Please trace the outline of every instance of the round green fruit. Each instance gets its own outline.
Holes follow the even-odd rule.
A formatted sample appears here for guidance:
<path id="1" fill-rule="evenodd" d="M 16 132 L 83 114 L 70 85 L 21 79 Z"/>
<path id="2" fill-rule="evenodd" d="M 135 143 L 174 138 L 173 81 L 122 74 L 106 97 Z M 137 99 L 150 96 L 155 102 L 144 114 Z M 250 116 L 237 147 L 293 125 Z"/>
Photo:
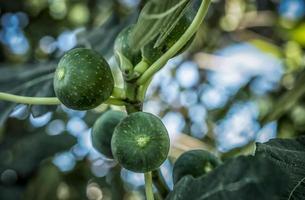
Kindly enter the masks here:
<path id="1" fill-rule="evenodd" d="M 76 48 L 66 53 L 61 59 L 56 70 L 54 80 L 54 87 L 55 93 L 61 103 L 62 103 L 69 108 L 77 110 L 88 110 L 97 107 L 111 96 L 114 86 L 114 81 L 110 67 L 103 57 L 93 50 L 81 48 Z"/>
<path id="2" fill-rule="evenodd" d="M 181 178 L 182 178 L 187 175 L 191 175 L 195 178 L 199 177 L 207 173 L 216 167 L 221 164 L 221 161 L 214 155 L 204 150 L 192 150 L 184 153 L 178 158 L 174 165 L 173 172 L 173 180 L 175 185 Z"/>
<path id="3" fill-rule="evenodd" d="M 108 111 L 98 118 L 94 125 L 92 129 L 91 138 L 93 147 L 102 154 L 106 156 L 108 158 L 113 158 L 113 157 L 111 149 L 111 139 L 115 128 L 126 115 L 126 114 L 120 111 L 116 111 L 110 110 L 112 111 Z"/>
<path id="4" fill-rule="evenodd" d="M 159 118 L 151 114 L 143 112 L 136 112 L 138 113 L 133 113 L 123 119 L 115 129 L 114 134 L 112 138 L 111 145 L 113 155 L 116 160 L 125 168 L 132 171 L 144 173 L 156 169 L 164 162 L 167 157 L 169 151 L 170 143 L 168 133 L 165 127 Z"/>
<path id="5" fill-rule="evenodd" d="M 124 69 L 129 67 L 130 66 L 125 66 L 123 65 L 128 65 L 128 63 L 126 63 L 126 59 L 129 61 L 132 66 L 133 66 L 140 62 L 141 60 L 141 52 L 139 51 L 134 51 L 130 44 L 131 43 L 130 36 L 133 29 L 134 25 L 131 25 L 127 27 L 120 32 L 115 41 L 114 47 L 114 51 L 116 60 L 120 66 L 121 69 Z"/>

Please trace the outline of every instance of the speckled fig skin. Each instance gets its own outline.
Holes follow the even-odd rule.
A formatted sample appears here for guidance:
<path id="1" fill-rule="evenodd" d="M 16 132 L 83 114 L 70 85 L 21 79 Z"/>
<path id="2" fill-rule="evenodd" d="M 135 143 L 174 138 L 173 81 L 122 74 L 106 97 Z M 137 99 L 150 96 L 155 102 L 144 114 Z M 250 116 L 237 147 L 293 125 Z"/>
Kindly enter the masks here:
<path id="1" fill-rule="evenodd" d="M 56 70 L 53 84 L 56 96 L 63 104 L 69 108 L 76 110 L 88 110 L 97 107 L 111 96 L 114 86 L 114 81 L 110 67 L 103 57 L 93 50 L 82 48 L 76 48 L 66 53 L 61 59 Z"/>
<path id="2" fill-rule="evenodd" d="M 187 175 L 190 175 L 196 178 L 208 173 L 210 171 L 221 164 L 221 162 L 216 156 L 211 153 L 207 151 L 198 149 L 199 150 L 191 150 L 184 153 L 178 158 L 174 165 L 173 172 L 173 181 L 175 185 L 181 178 L 182 178 Z"/>
<path id="3" fill-rule="evenodd" d="M 101 115 L 96 121 L 93 126 L 91 135 L 92 143 L 93 147 L 102 154 L 108 158 L 113 158 L 112 152 L 111 149 L 111 139 L 115 128 L 119 123 L 122 119 L 126 117 L 126 113 L 119 111 L 110 110 Z"/>
<path id="4" fill-rule="evenodd" d="M 135 53 L 134 49 L 130 46 L 130 35 L 133 29 L 134 25 L 131 25 L 127 27 L 120 32 L 115 41 L 114 48 L 115 57 L 118 63 L 120 63 L 117 53 L 118 52 L 119 52 L 125 56 L 133 65 L 135 65 L 141 61 L 141 53 L 140 51 L 136 51 Z"/>
<path id="5" fill-rule="evenodd" d="M 139 172 L 143 173 L 157 169 L 160 165 L 164 162 L 168 155 L 170 144 L 168 133 L 165 127 L 159 118 L 149 113 L 141 112 L 137 112 L 131 114 L 122 120 L 116 127 L 112 138 L 111 145 L 113 155 L 116 160 L 125 168 L 134 172 Z"/>

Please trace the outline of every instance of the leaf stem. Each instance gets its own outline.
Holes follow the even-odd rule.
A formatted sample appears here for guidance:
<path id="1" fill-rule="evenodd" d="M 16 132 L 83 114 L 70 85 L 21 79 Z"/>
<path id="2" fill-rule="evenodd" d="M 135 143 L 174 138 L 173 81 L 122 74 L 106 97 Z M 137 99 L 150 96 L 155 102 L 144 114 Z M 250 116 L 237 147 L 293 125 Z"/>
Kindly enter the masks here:
<path id="1" fill-rule="evenodd" d="M 1 92 L 0 93 L 0 100 L 13 102 L 22 104 L 35 105 L 57 105 L 61 104 L 61 103 L 58 98 L 54 97 L 33 97 L 21 96 L 7 93 Z M 106 104 L 110 104 L 119 106 L 123 106 L 126 104 L 124 100 L 122 99 L 110 97 L 107 101 L 103 102 Z"/>
<path id="2" fill-rule="evenodd" d="M 0 100 L 9 101 L 17 103 L 33 105 L 57 105 L 61 104 L 59 100 L 55 97 L 32 97 L 20 96 L 6 93 L 0 92 Z"/>
<path id="3" fill-rule="evenodd" d="M 137 99 L 141 101 L 144 101 L 147 90 L 152 80 L 152 78 L 149 79 L 149 80 L 144 83 L 144 84 L 140 86 L 138 90 Z"/>
<path id="4" fill-rule="evenodd" d="M 162 56 L 149 67 L 137 81 L 138 86 L 143 84 L 148 80 L 158 71 L 165 65 L 167 61 L 173 57 L 179 50 L 183 48 L 183 47 L 191 38 L 196 32 L 199 28 L 208 10 L 211 0 L 202 0 L 202 2 L 198 11 L 193 21 L 189 27 L 186 31 L 176 43 Z"/>
<path id="5" fill-rule="evenodd" d="M 133 75 L 137 78 L 145 72 L 149 67 L 149 66 L 148 62 L 144 59 L 142 61 L 135 66 L 133 74 L 134 73 L 136 75 Z"/>
<path id="6" fill-rule="evenodd" d="M 146 199 L 149 200 L 154 200 L 153 192 L 152 177 L 152 173 L 150 172 L 148 172 L 144 174 L 145 179 L 145 183 Z"/>

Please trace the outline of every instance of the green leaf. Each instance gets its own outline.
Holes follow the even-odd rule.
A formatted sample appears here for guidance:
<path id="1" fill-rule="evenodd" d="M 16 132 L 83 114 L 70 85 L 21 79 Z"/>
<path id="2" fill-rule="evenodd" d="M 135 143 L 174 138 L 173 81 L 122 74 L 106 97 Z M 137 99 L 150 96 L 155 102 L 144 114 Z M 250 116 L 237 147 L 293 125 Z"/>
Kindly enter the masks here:
<path id="1" fill-rule="evenodd" d="M 183 13 L 190 0 L 165 0 L 161 3 L 160 1 L 150 1 L 145 5 L 140 14 L 137 24 L 136 24 L 132 34 L 133 34 L 132 46 L 134 46 L 137 50 L 141 48 L 147 44 L 158 36 L 163 40 L 167 33 L 170 28 L 172 28 L 172 25 L 178 22 L 182 15 L 181 13 Z"/>
<path id="2" fill-rule="evenodd" d="M 154 47 L 159 47 L 169 35 L 173 30 L 176 26 L 179 21 L 183 16 L 186 12 L 192 15 L 188 16 L 189 18 L 194 19 L 197 13 L 197 11 L 200 5 L 200 1 L 196 0 L 194 1 L 190 1 L 186 3 L 185 4 L 181 9 L 177 9 L 175 12 L 178 16 L 178 17 L 174 14 L 170 17 L 169 17 L 168 21 L 172 23 L 164 23 L 164 27 L 161 28 L 161 32 L 158 38 Z"/>
<path id="3" fill-rule="evenodd" d="M 10 67 L 6 67 L 0 68 L 0 74 L 4 74 L 0 78 L 0 91 L 19 95 L 32 96 L 39 96 L 41 97 L 54 96 L 52 83 L 53 73 L 56 67 L 56 63 L 54 62 L 44 64 L 29 64 L 22 66 Z M 0 125 L 3 123 L 15 107 L 17 104 L 12 102 L 8 102 L 0 101 Z M 48 108 L 37 107 L 33 107 L 34 115 L 37 116 L 44 114 L 44 113 L 54 109 L 56 107 L 52 106 Z M 42 109 L 46 109 L 43 112 Z M 30 107 L 28 110 L 31 111 Z"/>
<path id="4" fill-rule="evenodd" d="M 9 145 L 4 143 L 0 145 L 1 152 L 0 153 L 0 161 L 1 159 L 0 168 L 0 173 L 7 169 L 12 169 L 16 171 L 21 177 L 25 177 L 29 175 L 38 167 L 41 161 L 52 156 L 56 153 L 68 150 L 76 143 L 76 138 L 66 133 L 54 136 L 47 135 L 40 130 L 36 131 L 38 132 L 28 135 L 24 136 L 24 137 Z"/>
<path id="5" fill-rule="evenodd" d="M 258 200 L 256 199 L 265 200 L 278 200 L 278 192 L 285 188 L 285 184 L 283 184 L 286 179 L 282 174 L 281 170 L 277 169 L 273 163 L 263 157 L 254 157 L 250 156 L 246 157 L 242 156 L 228 161 L 223 164 L 210 173 L 206 175 L 196 179 L 190 176 L 187 176 L 180 180 L 172 192 L 167 199 L 180 200 L 186 199 L 191 200 Z"/>
<path id="6" fill-rule="evenodd" d="M 304 199 L 305 195 L 305 176 L 303 179 L 299 181 L 290 193 L 288 199 L 289 200 L 300 200 Z"/>
<path id="7" fill-rule="evenodd" d="M 227 161 L 210 173 L 195 179 L 190 176 L 183 177 L 174 188 L 173 192 L 167 198 L 177 200 L 181 199 L 212 200 L 254 200 L 258 199 L 263 200 L 298 200 L 305 199 L 305 189 L 304 185 L 305 169 L 305 136 L 296 140 L 290 139 L 275 139 L 263 144 L 257 144 L 257 148 L 255 156 L 241 156 Z"/>
<path id="8" fill-rule="evenodd" d="M 262 144 L 257 144 L 256 154 L 265 156 L 277 166 L 275 167 L 282 170 L 288 175 L 288 179 L 286 181 L 287 186 L 285 188 L 284 193 L 282 197 L 284 199 L 305 199 L 305 165 L 305 136 L 295 140 L 289 139 L 291 140 L 285 139 L 274 139 L 266 143 Z"/>
<path id="9" fill-rule="evenodd" d="M 54 96 L 53 91 L 53 86 L 52 82 L 53 74 L 50 70 L 55 70 L 55 63 L 46 69 L 45 69 L 44 65 L 39 65 L 35 67 L 35 66 L 28 68 L 20 68 L 20 72 L 13 69 L 6 68 L 0 69 L 0 75 L 2 71 L 4 71 L 11 75 L 15 74 L 16 76 L 15 81 L 12 81 L 12 79 L 0 79 L 0 92 L 6 92 L 14 94 L 27 96 L 31 96 L 36 97 L 34 96 L 46 97 L 52 94 L 51 96 Z M 6 119 L 16 106 L 17 104 L 12 102 L 8 102 L 0 101 L 0 125 L 3 124 Z M 43 114 L 51 109 L 55 108 L 53 105 L 43 112 L 41 107 L 32 107 L 35 112 L 35 116 Z M 37 74 L 37 71 L 42 72 Z M 10 89 L 7 88 L 10 87 Z"/>

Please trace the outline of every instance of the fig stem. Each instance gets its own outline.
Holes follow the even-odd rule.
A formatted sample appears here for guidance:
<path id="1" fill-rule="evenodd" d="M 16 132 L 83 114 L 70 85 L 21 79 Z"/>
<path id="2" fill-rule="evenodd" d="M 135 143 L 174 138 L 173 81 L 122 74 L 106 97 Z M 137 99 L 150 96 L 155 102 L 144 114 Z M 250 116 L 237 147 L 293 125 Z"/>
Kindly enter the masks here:
<path id="1" fill-rule="evenodd" d="M 202 2 L 198 11 L 193 21 L 186 31 L 174 45 L 162 56 L 149 67 L 137 81 L 137 85 L 142 85 L 147 81 L 157 72 L 166 64 L 168 60 L 172 58 L 175 54 L 181 50 L 186 43 L 190 40 L 197 31 L 199 28 L 202 22 L 205 17 L 209 7 L 211 0 L 202 0 Z"/>
<path id="2" fill-rule="evenodd" d="M 126 98 L 126 94 L 124 89 L 123 88 L 115 87 L 114 88 L 111 96 L 115 97 L 113 98 L 125 99 Z"/>
<path id="3" fill-rule="evenodd" d="M 137 95 L 138 97 L 138 90 L 139 86 L 133 83 L 130 83 L 125 81 L 125 88 L 127 101 L 130 102 L 130 103 L 125 106 L 126 108 L 127 113 L 130 114 L 134 112 L 138 112 L 143 110 L 142 109 L 143 102 L 138 100 Z"/>
<path id="4" fill-rule="evenodd" d="M 145 173 L 144 174 L 145 179 L 145 183 L 146 199 L 149 200 L 154 200 L 153 191 L 152 178 L 152 174 L 151 172 L 147 172 Z"/>
<path id="5" fill-rule="evenodd" d="M 104 102 L 104 104 L 114 105 L 119 106 L 125 106 L 126 105 L 126 101 L 125 103 L 124 99 L 114 98 L 115 97 L 110 97 L 109 99 Z"/>
<path id="6" fill-rule="evenodd" d="M 143 103 L 147 89 L 152 79 L 151 77 L 150 81 L 148 81 L 143 85 L 139 86 L 133 82 L 129 82 L 125 80 L 124 84 L 125 84 L 126 97 L 129 102 L 130 100 L 130 103 L 125 105 L 126 110 L 128 114 L 141 111 L 143 110 Z M 158 191 L 158 194 L 162 197 L 166 197 L 169 192 L 168 186 L 165 182 L 161 172 L 159 169 L 152 172 L 146 173 L 144 174 L 145 178 L 145 186 L 146 190 L 147 198 L 152 200 L 154 199 L 153 194 L 152 187 L 154 184 Z M 150 191 L 151 195 L 149 196 L 148 197 L 147 190 Z"/>
<path id="7" fill-rule="evenodd" d="M 166 183 L 161 171 L 159 167 L 158 169 L 157 169 L 153 171 L 152 172 L 152 176 L 153 182 L 159 193 L 161 197 L 165 199 L 168 194 L 170 190 L 167 184 Z"/>
<path id="8" fill-rule="evenodd" d="M 23 104 L 34 105 L 60 105 L 61 103 L 58 98 L 54 97 L 35 97 L 21 96 L 7 93 L 1 92 L 0 93 L 0 100 L 6 101 Z M 120 106 L 124 106 L 126 103 L 121 99 L 111 97 L 103 103 L 108 104 L 110 104 Z"/>

